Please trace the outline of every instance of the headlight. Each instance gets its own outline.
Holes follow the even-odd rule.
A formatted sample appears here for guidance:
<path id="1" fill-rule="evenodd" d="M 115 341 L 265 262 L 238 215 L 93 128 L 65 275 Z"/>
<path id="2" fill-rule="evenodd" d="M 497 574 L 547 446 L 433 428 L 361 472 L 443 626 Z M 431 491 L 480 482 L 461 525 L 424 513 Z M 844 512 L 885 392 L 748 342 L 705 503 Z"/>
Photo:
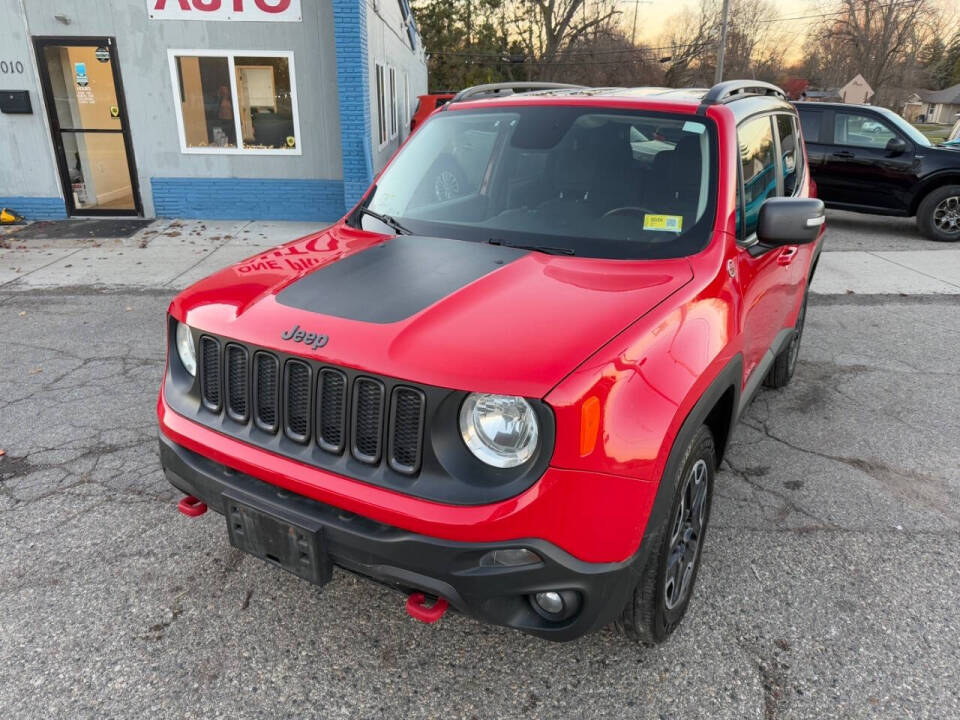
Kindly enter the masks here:
<path id="1" fill-rule="evenodd" d="M 494 467 L 509 468 L 521 465 L 532 457 L 537 448 L 539 431 L 537 418 L 531 405 L 522 397 L 485 394 L 470 394 L 464 401 L 459 413 L 459 425 L 464 442 L 472 453 L 483 462 Z"/>
<path id="2" fill-rule="evenodd" d="M 195 376 L 197 367 L 196 351 L 190 327 L 183 323 L 178 323 L 176 330 L 176 345 L 179 358 L 183 366 L 191 376 Z"/>

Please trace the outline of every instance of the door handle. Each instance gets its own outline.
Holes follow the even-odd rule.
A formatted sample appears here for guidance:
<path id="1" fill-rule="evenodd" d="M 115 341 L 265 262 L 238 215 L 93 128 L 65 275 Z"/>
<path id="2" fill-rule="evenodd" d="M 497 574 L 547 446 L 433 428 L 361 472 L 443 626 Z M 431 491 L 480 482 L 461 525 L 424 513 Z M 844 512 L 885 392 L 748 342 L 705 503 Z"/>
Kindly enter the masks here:
<path id="1" fill-rule="evenodd" d="M 832 153 L 832 156 L 836 158 L 847 159 L 851 159 L 855 157 L 854 153 L 850 151 L 838 151 Z"/>
<path id="2" fill-rule="evenodd" d="M 782 249 L 777 258 L 778 264 L 785 266 L 790 265 L 798 253 L 798 247 L 793 246 Z"/>

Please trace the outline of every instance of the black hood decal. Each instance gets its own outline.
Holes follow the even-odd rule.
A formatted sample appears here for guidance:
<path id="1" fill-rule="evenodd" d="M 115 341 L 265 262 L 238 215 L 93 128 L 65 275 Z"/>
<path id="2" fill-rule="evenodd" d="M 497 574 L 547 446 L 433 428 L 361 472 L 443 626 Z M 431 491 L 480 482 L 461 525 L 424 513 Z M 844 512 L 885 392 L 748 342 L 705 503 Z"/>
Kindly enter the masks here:
<path id="1" fill-rule="evenodd" d="M 401 321 L 428 307 L 468 284 L 527 254 L 524 250 L 476 242 L 415 236 L 398 236 L 387 241 L 320 268 L 292 284 L 277 295 L 277 302 L 287 306 L 346 319 L 383 324 Z"/>

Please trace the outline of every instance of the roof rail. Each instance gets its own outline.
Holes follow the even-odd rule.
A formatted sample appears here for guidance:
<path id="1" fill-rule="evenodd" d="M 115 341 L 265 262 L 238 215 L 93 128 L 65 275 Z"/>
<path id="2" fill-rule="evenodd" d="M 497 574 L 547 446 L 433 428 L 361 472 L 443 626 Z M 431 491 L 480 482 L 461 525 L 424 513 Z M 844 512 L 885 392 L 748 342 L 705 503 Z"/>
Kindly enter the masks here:
<path id="1" fill-rule="evenodd" d="M 714 85 L 704 96 L 701 103 L 701 107 L 725 103 L 748 96 L 774 96 L 786 100 L 786 94 L 782 89 L 770 83 L 753 80 L 729 80 Z"/>
<path id="2" fill-rule="evenodd" d="M 502 96 L 514 94 L 516 90 L 532 91 L 558 89 L 582 89 L 586 86 L 562 83 L 527 81 L 519 81 L 517 82 L 508 82 L 485 84 L 473 86 L 460 91 L 447 103 L 450 104 L 485 95 Z"/>

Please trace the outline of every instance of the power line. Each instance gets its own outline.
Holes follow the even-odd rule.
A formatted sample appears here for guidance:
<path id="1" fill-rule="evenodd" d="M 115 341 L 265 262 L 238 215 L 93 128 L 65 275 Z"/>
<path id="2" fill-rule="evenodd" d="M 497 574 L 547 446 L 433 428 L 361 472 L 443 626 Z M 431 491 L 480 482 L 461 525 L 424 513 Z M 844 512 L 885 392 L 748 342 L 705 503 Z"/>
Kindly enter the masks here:
<path id="1" fill-rule="evenodd" d="M 770 18 L 758 20 L 757 23 L 771 23 L 831 17 L 851 14 L 849 10 L 840 11 L 782 18 Z M 904 5 L 917 5 L 921 0 L 896 0 L 898 1 L 876 6 L 877 9 L 881 9 Z"/>
<path id="2" fill-rule="evenodd" d="M 712 39 L 704 42 L 682 43 L 652 47 L 641 45 L 623 49 L 599 50 L 594 51 L 588 50 L 572 50 L 559 52 L 557 56 L 582 55 L 607 55 L 629 53 L 633 52 L 662 51 L 691 47 L 707 48 L 716 45 L 717 41 Z M 432 51 L 427 54 L 434 55 L 476 57 L 508 58 L 513 54 L 507 51 L 473 52 L 466 51 L 448 50 Z"/>

